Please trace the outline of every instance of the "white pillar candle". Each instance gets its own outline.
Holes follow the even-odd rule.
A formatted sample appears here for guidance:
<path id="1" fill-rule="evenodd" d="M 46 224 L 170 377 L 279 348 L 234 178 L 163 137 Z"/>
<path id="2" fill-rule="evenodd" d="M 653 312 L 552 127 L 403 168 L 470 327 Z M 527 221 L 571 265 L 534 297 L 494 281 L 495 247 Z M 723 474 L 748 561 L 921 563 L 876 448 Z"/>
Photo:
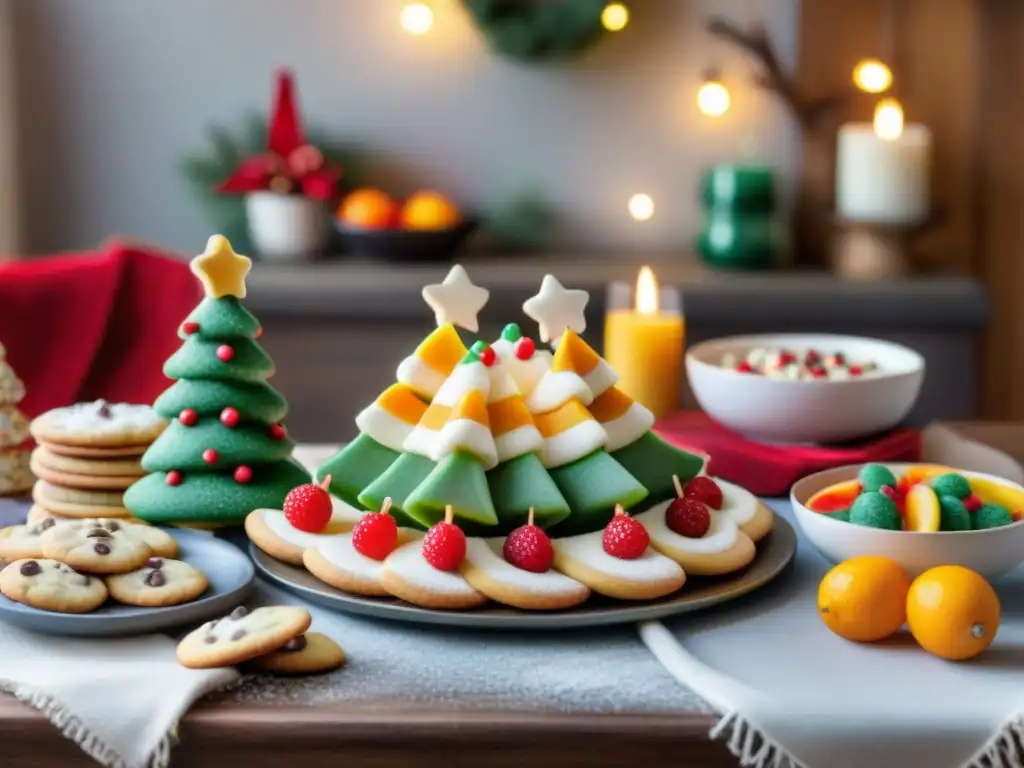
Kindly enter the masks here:
<path id="1" fill-rule="evenodd" d="M 838 132 L 836 174 L 836 213 L 843 220 L 903 225 L 920 223 L 929 215 L 929 174 L 931 159 L 932 136 L 927 127 L 919 124 L 906 125 L 901 135 L 893 139 L 879 137 L 870 123 L 852 123 L 841 126 Z"/>

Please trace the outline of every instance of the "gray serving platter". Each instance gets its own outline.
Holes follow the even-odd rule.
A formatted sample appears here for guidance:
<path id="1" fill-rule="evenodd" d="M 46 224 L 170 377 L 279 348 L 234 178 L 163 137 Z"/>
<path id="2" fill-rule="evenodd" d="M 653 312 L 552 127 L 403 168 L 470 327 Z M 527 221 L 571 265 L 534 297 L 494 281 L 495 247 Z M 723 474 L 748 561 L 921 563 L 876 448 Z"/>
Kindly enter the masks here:
<path id="1" fill-rule="evenodd" d="M 303 569 L 277 561 L 250 544 L 250 552 L 257 569 L 267 578 L 314 603 L 340 611 L 377 618 L 415 623 L 476 629 L 549 631 L 604 626 L 652 620 L 703 609 L 738 598 L 763 586 L 780 574 L 792 560 L 797 548 L 797 536 L 788 522 L 776 515 L 772 533 L 758 544 L 758 553 L 753 563 L 741 571 L 725 577 L 711 578 L 691 577 L 678 593 L 659 600 L 634 603 L 594 597 L 582 605 L 568 610 L 545 612 L 529 612 L 491 604 L 478 609 L 465 611 L 445 611 L 425 609 L 394 599 L 360 597 L 342 592 L 320 581 Z"/>
<path id="2" fill-rule="evenodd" d="M 242 550 L 229 542 L 218 539 L 207 532 L 165 528 L 178 542 L 180 550 L 179 558 L 195 566 L 207 576 L 210 586 L 205 594 L 193 602 L 162 608 L 147 608 L 123 605 L 109 601 L 91 614 L 66 614 L 46 611 L 30 607 L 0 596 L 0 620 L 30 631 L 53 635 L 89 637 L 134 635 L 170 631 L 185 625 L 198 624 L 225 614 L 244 601 L 255 580 L 253 564 Z"/>

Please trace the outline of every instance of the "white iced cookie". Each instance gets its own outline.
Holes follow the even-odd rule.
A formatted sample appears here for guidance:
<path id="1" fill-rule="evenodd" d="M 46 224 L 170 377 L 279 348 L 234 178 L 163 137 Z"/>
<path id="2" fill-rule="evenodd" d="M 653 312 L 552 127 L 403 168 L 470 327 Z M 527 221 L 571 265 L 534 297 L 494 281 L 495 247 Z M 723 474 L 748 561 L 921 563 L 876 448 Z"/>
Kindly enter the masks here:
<path id="1" fill-rule="evenodd" d="M 636 515 L 635 519 L 643 525 L 650 535 L 651 547 L 678 563 L 688 575 L 719 575 L 734 572 L 748 565 L 755 557 L 756 549 L 752 540 L 724 513 L 709 508 L 710 525 L 704 536 L 697 538 L 682 535 L 669 528 L 666 522 L 666 512 L 673 499 L 656 505 L 646 512 Z"/>
<path id="2" fill-rule="evenodd" d="M 723 515 L 734 522 L 742 532 L 755 542 L 759 541 L 772 531 L 774 517 L 772 511 L 755 496 L 744 488 L 722 480 L 718 478 L 713 478 L 716 484 L 721 488 L 723 496 L 723 505 L 720 511 Z"/>
<path id="3" fill-rule="evenodd" d="M 460 569 L 468 584 L 498 603 L 526 610 L 556 610 L 565 609 L 581 604 L 590 596 L 590 588 L 553 569 L 542 572 L 535 572 L 518 567 L 505 559 L 503 551 L 505 542 L 504 538 L 468 538 L 466 557 Z"/>
<path id="4" fill-rule="evenodd" d="M 387 597 L 391 594 L 381 586 L 382 561 L 366 556 L 355 549 L 351 532 L 320 539 L 305 550 L 302 559 L 303 564 L 312 575 L 332 587 L 351 594 L 376 597 Z M 422 536 L 420 532 L 409 529 L 399 529 L 399 546 Z"/>
<path id="5" fill-rule="evenodd" d="M 267 555 L 283 562 L 298 566 L 303 566 L 303 554 L 305 550 L 324 540 L 350 530 L 364 513 L 350 506 L 336 497 L 332 496 L 333 514 L 324 531 L 320 533 L 309 533 L 295 528 L 286 518 L 283 511 L 263 508 L 255 510 L 245 518 L 245 530 L 251 542 Z"/>
<path id="6" fill-rule="evenodd" d="M 478 607 L 487 602 L 487 597 L 471 586 L 459 572 L 439 570 L 430 564 L 423 555 L 423 541 L 420 536 L 416 539 L 399 547 L 385 560 L 381 573 L 381 584 L 388 593 L 407 602 L 424 608 L 457 610 Z"/>
<path id="7" fill-rule="evenodd" d="M 67 407 L 54 409 L 39 416 L 30 423 L 31 435 L 40 441 L 62 445 L 98 447 L 117 447 L 131 445 L 147 445 L 159 436 L 167 424 L 149 405 L 114 403 L 99 400 L 91 403 L 80 403 Z"/>
<path id="8" fill-rule="evenodd" d="M 614 555 L 604 549 L 604 530 L 553 540 L 556 569 L 586 585 L 595 592 L 610 597 L 627 600 L 650 600 L 670 594 L 680 589 L 685 582 L 686 576 L 679 564 L 648 546 L 638 557 L 625 558 Z"/>

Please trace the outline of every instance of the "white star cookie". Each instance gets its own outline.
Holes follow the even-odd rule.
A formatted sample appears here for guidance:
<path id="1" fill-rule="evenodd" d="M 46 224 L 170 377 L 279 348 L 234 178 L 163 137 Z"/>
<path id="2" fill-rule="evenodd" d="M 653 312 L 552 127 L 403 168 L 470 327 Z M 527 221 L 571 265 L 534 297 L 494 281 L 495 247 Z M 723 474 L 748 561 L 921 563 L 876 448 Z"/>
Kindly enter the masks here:
<path id="1" fill-rule="evenodd" d="M 524 313 L 538 323 L 540 339 L 546 343 L 559 339 L 567 328 L 577 333 L 583 333 L 586 327 L 585 310 L 590 295 L 584 290 L 567 289 L 551 274 L 544 276 L 539 293 L 526 301 L 523 306 Z"/>
<path id="2" fill-rule="evenodd" d="M 489 290 L 476 286 L 471 282 L 465 269 L 460 265 L 454 265 L 442 283 L 425 286 L 422 291 L 423 298 L 434 311 L 438 327 L 451 323 L 474 333 L 479 331 L 477 315 L 487 303 L 489 296 Z"/>

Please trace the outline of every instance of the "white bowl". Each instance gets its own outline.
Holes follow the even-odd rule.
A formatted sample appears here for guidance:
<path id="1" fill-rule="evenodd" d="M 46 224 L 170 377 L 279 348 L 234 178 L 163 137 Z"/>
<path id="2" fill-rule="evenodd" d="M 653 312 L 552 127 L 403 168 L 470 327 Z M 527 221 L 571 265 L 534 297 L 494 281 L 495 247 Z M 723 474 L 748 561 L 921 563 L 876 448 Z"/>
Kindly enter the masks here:
<path id="1" fill-rule="evenodd" d="M 855 556 L 876 555 L 887 557 L 901 564 L 913 577 L 934 566 L 953 564 L 964 566 L 990 579 L 1003 575 L 1024 561 L 1024 519 L 1003 527 L 973 531 L 951 532 L 920 532 L 877 529 L 844 522 L 807 508 L 805 504 L 813 494 L 831 485 L 856 478 L 863 464 L 858 464 L 819 472 L 802 479 L 793 486 L 790 496 L 795 517 L 805 536 L 828 561 L 838 563 Z M 1023 491 L 1021 486 L 998 477 L 981 473 L 956 470 L 962 475 L 990 480 Z M 886 464 L 899 477 L 911 464 Z"/>
<path id="2" fill-rule="evenodd" d="M 686 370 L 691 388 L 701 408 L 721 424 L 753 440 L 769 443 L 842 443 L 882 432 L 899 424 L 908 414 L 916 401 L 924 378 L 925 362 L 921 355 L 908 348 L 891 342 L 859 337 L 816 334 L 765 334 L 731 337 L 707 341 L 690 348 L 686 355 Z M 742 359 L 751 349 L 758 348 L 815 349 L 828 353 L 840 352 L 853 360 L 875 361 L 881 370 L 864 377 L 846 380 L 787 380 L 742 373 L 721 366 L 722 357 L 731 352 Z"/>

